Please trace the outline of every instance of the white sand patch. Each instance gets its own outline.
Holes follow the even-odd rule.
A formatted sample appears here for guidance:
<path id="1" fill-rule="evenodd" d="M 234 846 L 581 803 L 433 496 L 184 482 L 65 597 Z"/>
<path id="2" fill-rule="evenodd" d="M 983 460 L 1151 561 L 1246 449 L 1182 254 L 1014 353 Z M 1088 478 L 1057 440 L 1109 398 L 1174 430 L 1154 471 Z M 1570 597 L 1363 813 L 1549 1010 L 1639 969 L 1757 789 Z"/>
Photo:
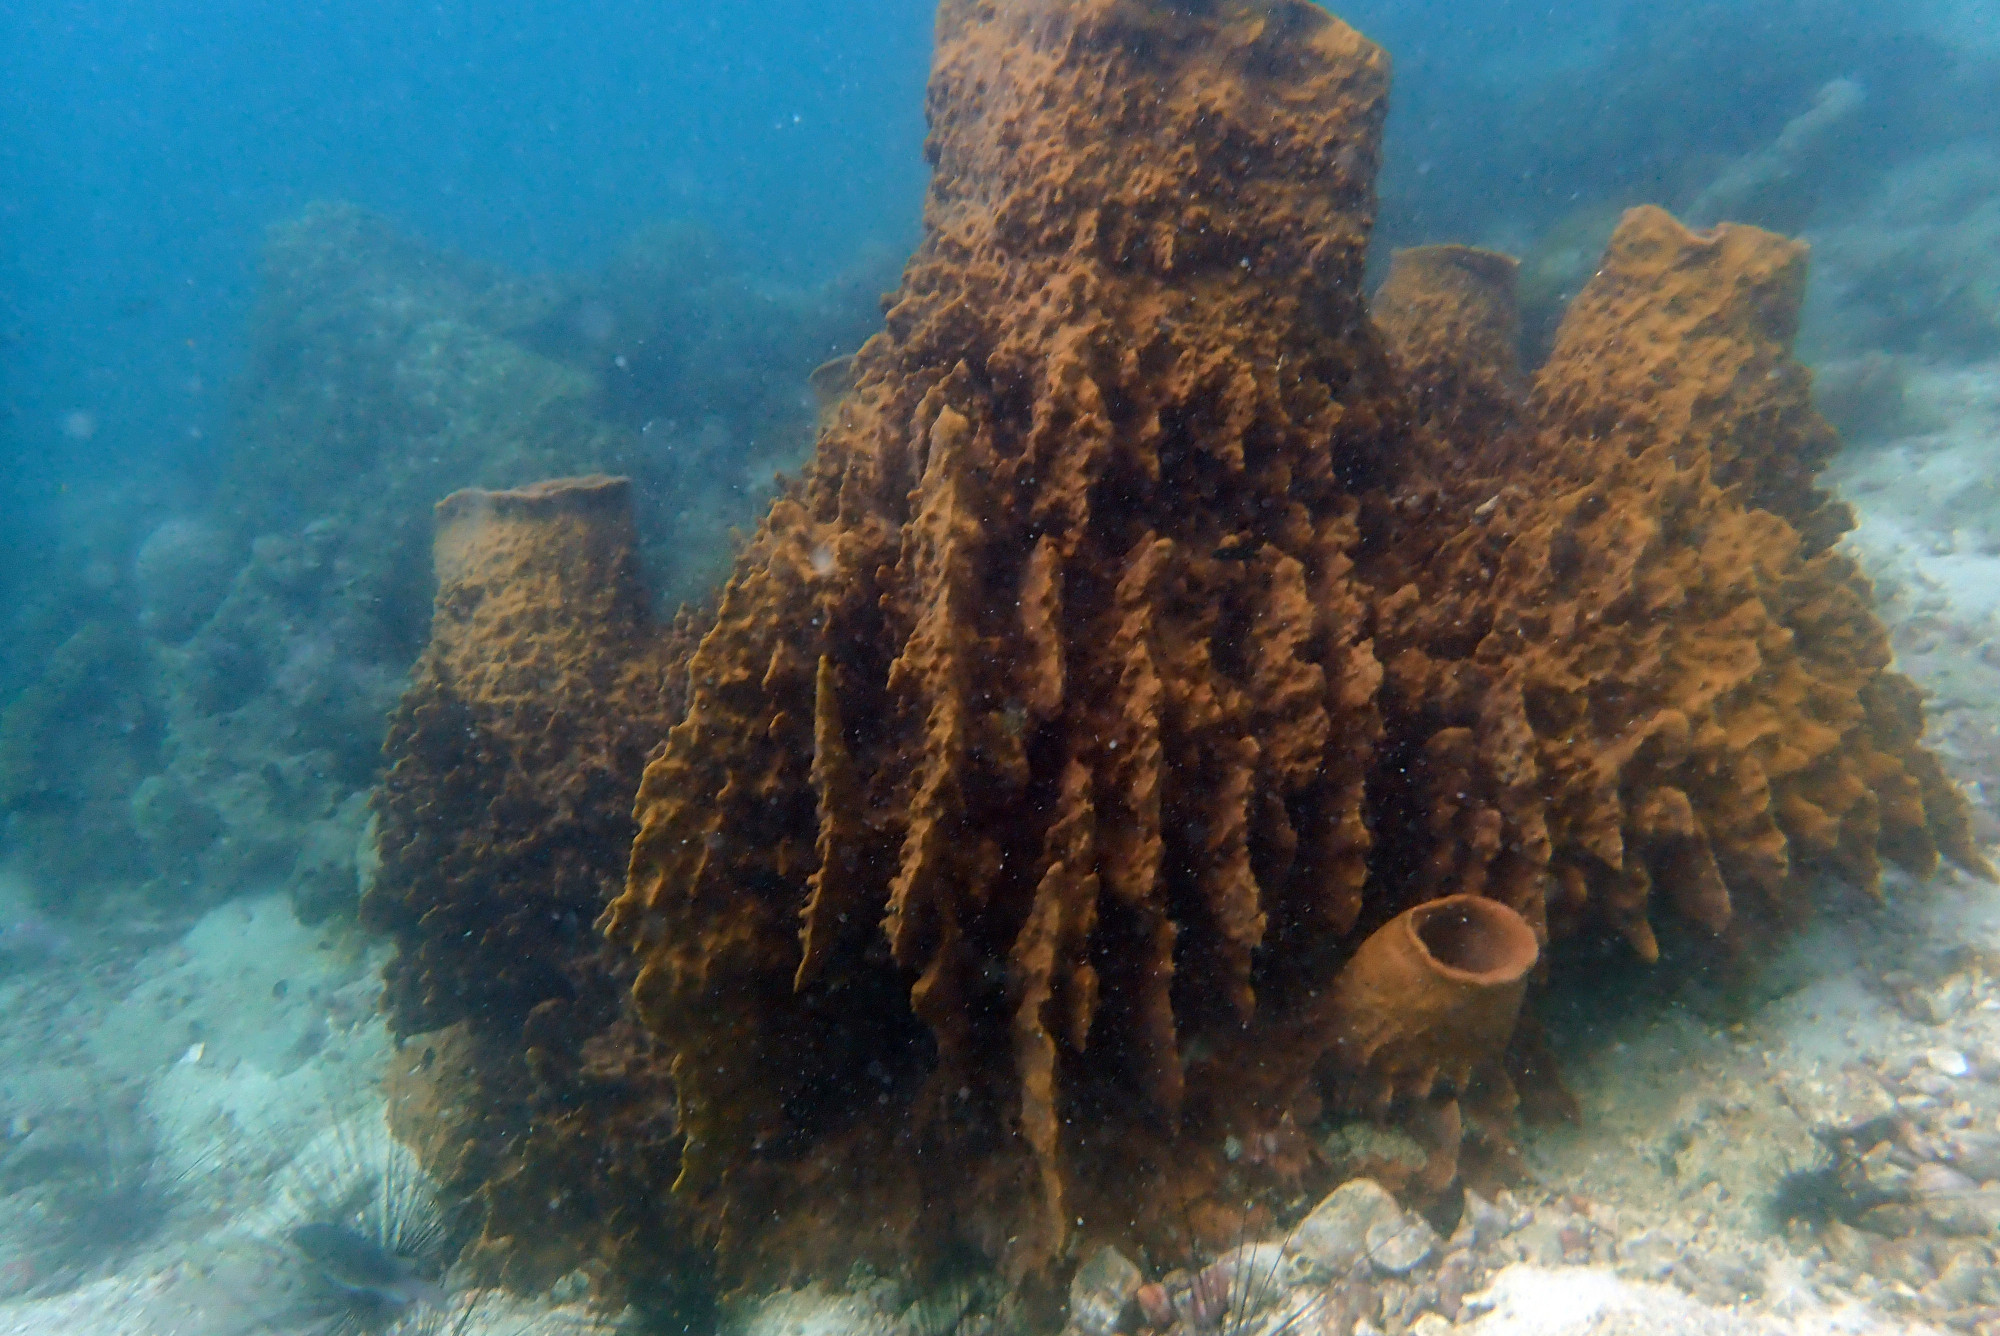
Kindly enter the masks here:
<path id="1" fill-rule="evenodd" d="M 148 955 L 132 972 L 130 990 L 111 1007 L 90 1040 L 98 1060 L 119 1071 L 156 1075 L 183 1061 L 228 1069 L 245 1062 L 271 1075 L 284 1075 L 312 1059 L 343 1067 L 347 1048 L 372 1019 L 376 991 L 373 963 L 349 936 L 329 927 L 307 928 L 297 921 L 283 896 L 265 896 L 228 902 L 207 914 L 173 947 Z"/>
<path id="2" fill-rule="evenodd" d="M 0 1292 L 16 1295 L 0 1305 L 0 1336 L 246 1336 L 315 1330 L 300 1301 L 308 1279 L 284 1238 L 301 1217 L 301 1178 L 367 1170 L 369 1155 L 388 1147 L 379 1086 L 390 1043 L 374 1007 L 384 950 L 338 925 L 301 926 L 283 896 L 225 902 L 178 938 L 134 958 L 79 957 L 80 968 L 55 967 L 0 976 L 0 1002 L 10 1021 L 0 1032 L 0 1155 L 99 1115 L 100 1104 L 135 1110 L 133 1125 L 146 1129 L 158 1179 L 172 1186 L 173 1201 L 156 1232 L 94 1261 L 80 1283 L 62 1293 L 32 1298 L 43 1281 L 34 1249 L 0 1238 Z M 431 1323 L 455 1336 L 531 1336 L 604 1330 L 585 1312 L 492 1294 L 459 1294 Z M 34 1220 L 37 1184 L 0 1194 L 0 1222 Z M 419 1330 L 421 1312 L 394 1330 Z"/>
<path id="3" fill-rule="evenodd" d="M 1829 480 L 1856 509 L 1861 524 L 1845 541 L 1875 585 L 1878 606 L 1891 629 L 1898 667 L 1925 689 L 1930 741 L 1967 785 L 1975 806 L 1975 833 L 1988 845 L 2000 842 L 2000 361 L 1971 366 L 1919 368 L 1908 373 L 1906 392 L 1917 418 L 1941 425 L 1876 446 L 1850 448 L 1829 471 Z"/>
<path id="4" fill-rule="evenodd" d="M 1478 1336 L 1863 1336 L 1870 1333 L 1934 1336 L 1936 1328 L 1890 1321 L 1860 1306 L 1833 1307 L 1804 1301 L 1782 1316 L 1713 1306 L 1699 1302 L 1672 1286 L 1626 1280 L 1607 1269 L 1591 1267 L 1551 1268 L 1518 1264 L 1497 1272 L 1487 1289 L 1471 1302 L 1487 1310 L 1479 1318 L 1458 1328 Z"/>

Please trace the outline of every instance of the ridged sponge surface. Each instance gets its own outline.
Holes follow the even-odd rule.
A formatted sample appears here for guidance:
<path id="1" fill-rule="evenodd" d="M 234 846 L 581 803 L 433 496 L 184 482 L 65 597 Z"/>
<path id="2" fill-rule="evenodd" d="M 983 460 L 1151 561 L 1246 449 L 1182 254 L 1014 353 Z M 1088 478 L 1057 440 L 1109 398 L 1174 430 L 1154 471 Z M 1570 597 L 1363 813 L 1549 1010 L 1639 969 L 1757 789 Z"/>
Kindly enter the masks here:
<path id="1" fill-rule="evenodd" d="M 926 234 L 802 476 L 775 502 L 708 611 L 667 633 L 648 627 L 604 481 L 447 503 L 435 640 L 392 732 L 375 918 L 400 940 L 387 996 L 400 1032 L 458 1026 L 409 1105 L 461 1120 L 433 1153 L 484 1194 L 494 1257 L 525 1257 L 568 1229 L 629 1278 L 672 1240 L 699 1246 L 731 1281 L 976 1255 L 1041 1288 L 1098 1240 L 1171 1261 L 1242 1235 L 1258 1210 L 1325 1186 L 1308 1130 L 1325 1096 L 1371 1102 L 1326 1051 L 1339 1031 L 1333 980 L 1366 936 L 1413 905 L 1460 892 L 1504 901 L 1558 960 L 1579 936 L 1623 937 L 1642 969 L 1671 920 L 1694 951 L 1737 956 L 1804 910 L 1822 868 L 1873 886 L 1884 856 L 1922 873 L 1943 853 L 1978 868 L 1960 799 L 1921 746 L 1917 692 L 1896 674 L 1864 580 L 1833 543 L 1850 518 L 1814 481 L 1834 442 L 1791 355 L 1806 252 L 1747 227 L 1692 234 L 1655 209 L 1629 214 L 1538 373 L 1516 365 L 1511 261 L 1458 247 L 1402 255 L 1371 314 L 1362 283 L 1388 77 L 1380 51 L 1307 3 L 945 0 L 931 90 Z M 1484 1094 L 1475 1132 L 1499 1137 L 1514 1094 L 1501 1073 Z M 604 909 L 611 943 L 572 930 Z"/>

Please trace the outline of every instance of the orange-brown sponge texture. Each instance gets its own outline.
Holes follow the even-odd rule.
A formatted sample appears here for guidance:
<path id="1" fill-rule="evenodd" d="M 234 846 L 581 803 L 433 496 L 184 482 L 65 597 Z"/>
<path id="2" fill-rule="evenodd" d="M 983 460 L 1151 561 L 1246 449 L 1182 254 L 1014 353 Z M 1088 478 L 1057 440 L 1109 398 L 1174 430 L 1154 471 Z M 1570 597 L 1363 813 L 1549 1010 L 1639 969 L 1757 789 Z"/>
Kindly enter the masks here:
<path id="1" fill-rule="evenodd" d="M 391 723 L 385 750 L 391 766 L 375 799 L 381 864 L 362 903 L 365 920 L 389 933 L 398 949 L 385 971 L 384 1005 L 395 1034 L 416 1037 L 392 1058 L 392 1119 L 451 1191 L 481 1198 L 481 1235 L 475 1250 L 487 1271 L 522 1284 L 544 1284 L 585 1263 L 622 1284 L 687 1239 L 657 1181 L 680 1154 L 665 1058 L 621 1002 L 632 972 L 603 942 L 594 924 L 619 884 L 633 829 L 628 803 L 648 753 L 680 705 L 672 673 L 676 639 L 655 629 L 637 565 L 628 482 L 592 476 L 505 492 L 461 491 L 439 503 L 435 548 L 438 590 L 431 642 Z M 634 1247 L 655 1257 L 622 1270 L 620 1253 Z"/>
<path id="2" fill-rule="evenodd" d="M 1889 647 L 1862 576 L 1829 541 L 1850 521 L 1811 481 L 1833 438 L 1810 404 L 1806 372 L 1789 358 L 1806 263 L 1803 245 L 1741 226 L 1695 235 L 1655 208 L 1627 214 L 1595 278 L 1577 298 L 1527 399 L 1483 429 L 1462 417 L 1426 425 L 1460 466 L 1453 481 L 1417 484 L 1380 505 L 1381 557 L 1364 568 L 1383 585 L 1378 647 L 1388 665 L 1389 754 L 1411 762 L 1403 811 L 1425 811 L 1423 836 L 1401 858 L 1424 893 L 1486 885 L 1526 912 L 1543 910 L 1555 937 L 1591 925 L 1623 935 L 1645 959 L 1655 956 L 1658 911 L 1732 941 L 1801 913 L 1812 870 L 1831 869 L 1872 888 L 1884 852 L 1921 875 L 1944 853 L 1979 868 L 1959 800 L 1918 742 L 1916 691 L 1888 669 Z M 1456 379 L 1487 385 L 1494 377 L 1475 364 Z M 1427 342 L 1400 355 L 1414 366 L 1435 353 Z"/>
<path id="3" fill-rule="evenodd" d="M 702 1245 L 730 1281 L 979 1257 L 1040 1288 L 1099 1239 L 1171 1264 L 1321 1186 L 1331 1170 L 1306 1134 L 1324 1096 L 1361 1103 L 1328 1047 L 1340 1033 L 1335 977 L 1366 936 L 1416 904 L 1467 893 L 1511 906 L 1558 963 L 1581 935 L 1733 958 L 1805 910 L 1822 869 L 1873 886 L 1884 856 L 1921 874 L 1943 854 L 1980 868 L 1959 797 L 1924 750 L 1916 689 L 1894 673 L 1865 582 L 1833 542 L 1851 519 L 1815 482 L 1834 441 L 1792 356 L 1805 249 L 1748 227 L 1694 235 L 1655 209 L 1628 214 L 1538 373 L 1519 366 L 1510 260 L 1453 246 L 1400 256 L 1371 315 L 1360 289 L 1387 84 L 1384 57 L 1347 27 L 1297 0 L 945 0 L 931 85 L 926 234 L 801 478 L 773 503 L 707 618 L 652 630 L 605 481 L 447 502 L 436 637 L 392 731 L 373 918 L 399 937 L 387 995 L 398 1032 L 432 1032 L 438 1077 L 408 1069 L 410 1133 L 486 1195 L 489 1249 L 531 1273 L 552 1249 L 524 1225 L 559 1182 L 566 1229 L 630 1277 L 671 1238 Z M 1528 1018 L 1464 1126 L 1501 1152 L 1518 1082 L 1539 1058 Z M 1430 1109 L 1441 1173 L 1455 1167 L 1460 1112 Z M 578 932 L 610 898 L 608 956 Z"/>
<path id="4" fill-rule="evenodd" d="M 916 1240 L 986 1250 L 1026 1269 L 1058 1257 L 1073 1231 L 1125 1233 L 1182 1218 L 1181 1181 L 1206 1175 L 1231 1117 L 1277 1118 L 1317 1051 L 1282 1025 L 1330 976 L 1361 901 L 1368 841 L 1362 802 L 1378 677 L 1350 567 L 1355 487 L 1403 428 L 1404 403 L 1365 316 L 1360 281 L 1387 80 L 1381 53 L 1305 3 L 1178 7 L 1122 0 L 943 5 L 932 90 L 927 235 L 800 489 L 775 505 L 721 597 L 717 624 L 690 661 L 691 705 L 643 782 L 629 887 L 615 908 L 614 935 L 641 953 L 640 1012 L 672 1048 L 688 1147 L 681 1186 L 728 1255 L 813 1261 L 812 1240 L 896 1254 Z M 853 1162 L 851 1192 L 801 1191 L 805 1177 Z"/>

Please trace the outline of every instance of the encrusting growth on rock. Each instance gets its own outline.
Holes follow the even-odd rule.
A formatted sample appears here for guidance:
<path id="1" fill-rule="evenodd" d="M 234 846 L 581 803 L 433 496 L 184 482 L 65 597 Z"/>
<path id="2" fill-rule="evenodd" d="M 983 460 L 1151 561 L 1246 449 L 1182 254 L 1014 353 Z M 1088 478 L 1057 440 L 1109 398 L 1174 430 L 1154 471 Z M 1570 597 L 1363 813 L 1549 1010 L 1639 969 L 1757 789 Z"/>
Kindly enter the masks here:
<path id="1" fill-rule="evenodd" d="M 1388 72 L 1379 50 L 1307 3 L 945 0 L 931 85 L 926 238 L 823 420 L 816 456 L 748 542 L 709 615 L 650 630 L 605 479 L 445 503 L 436 637 L 392 730 L 373 918 L 398 937 L 387 997 L 399 1033 L 438 1030 L 439 1076 L 414 1080 L 405 1132 L 486 1196 L 490 1255 L 527 1264 L 539 1188 L 562 1166 L 580 1250 L 627 1278 L 668 1238 L 707 1249 L 729 1281 L 981 1258 L 1043 1294 L 1096 1242 L 1180 1260 L 1326 1184 L 1331 1170 L 1309 1132 L 1326 1101 L 1411 1112 L 1445 1131 L 1427 1188 L 1455 1170 L 1459 1086 L 1483 1085 L 1483 1138 L 1537 1064 L 1531 1024 L 1507 1041 L 1527 963 L 1582 935 L 1619 935 L 1649 961 L 1670 918 L 1696 950 L 1725 956 L 1797 916 L 1820 867 L 1874 885 L 1882 855 L 1923 873 L 1940 854 L 1983 868 L 1853 564 L 1830 544 L 1850 519 L 1813 481 L 1833 442 L 1791 357 L 1804 248 L 1746 227 L 1693 235 L 1655 209 L 1630 213 L 1537 374 L 1516 364 L 1511 260 L 1454 246 L 1399 255 L 1372 318 L 1361 289 Z M 1475 896 L 1506 950 L 1476 1033 L 1433 1036 L 1444 1076 L 1375 1088 L 1334 1048 L 1356 1029 L 1335 979 L 1366 938 L 1417 904 Z"/>

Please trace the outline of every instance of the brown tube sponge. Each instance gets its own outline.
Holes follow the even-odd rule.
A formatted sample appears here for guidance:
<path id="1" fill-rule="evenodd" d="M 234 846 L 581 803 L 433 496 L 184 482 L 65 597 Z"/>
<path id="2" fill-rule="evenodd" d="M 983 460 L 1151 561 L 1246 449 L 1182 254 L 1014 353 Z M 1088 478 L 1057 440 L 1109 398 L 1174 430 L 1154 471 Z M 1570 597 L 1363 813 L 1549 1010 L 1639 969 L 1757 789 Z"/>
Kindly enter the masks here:
<path id="1" fill-rule="evenodd" d="M 1606 933 L 1622 937 L 1644 962 L 1660 957 L 1656 926 L 1672 926 L 1737 955 L 1805 914 L 1812 875 L 1826 870 L 1873 890 L 1885 856 L 1921 877 L 1944 855 L 1983 872 L 1960 798 L 1923 748 L 1915 686 L 1889 670 L 1889 643 L 1859 569 L 1833 542 L 1852 515 L 1813 481 L 1835 440 L 1810 403 L 1808 372 L 1789 355 L 1806 274 L 1803 244 L 1734 224 L 1695 234 L 1656 208 L 1628 212 L 1521 404 L 1481 417 L 1510 374 L 1496 339 L 1461 337 L 1460 330 L 1509 324 L 1505 267 L 1430 247 L 1392 269 L 1375 317 L 1424 406 L 1409 481 L 1372 498 L 1363 513 L 1364 577 L 1376 590 L 1373 649 L 1384 664 L 1384 740 L 1369 784 L 1377 831 L 1407 832 L 1402 848 L 1380 839 L 1370 870 L 1414 901 L 1448 890 L 1478 891 L 1516 907 L 1551 941 Z"/>
<path id="2" fill-rule="evenodd" d="M 1514 1030 L 1529 973 L 1540 955 L 1535 931 L 1522 916 L 1497 900 L 1461 893 L 1422 903 L 1400 914 L 1367 938 L 1334 983 L 1335 1037 L 1331 1057 L 1342 1076 L 1343 1093 L 1353 1102 L 1382 1112 L 1398 1096 L 1426 1098 L 1441 1081 L 1454 1093 L 1467 1089 L 1478 1070 L 1499 1061 Z"/>
<path id="3" fill-rule="evenodd" d="M 381 865 L 361 904 L 365 922 L 392 938 L 397 952 L 384 971 L 383 1011 L 400 1045 L 389 1070 L 390 1120 L 449 1194 L 471 1203 L 478 1232 L 468 1259 L 477 1275 L 535 1289 L 584 1266 L 609 1303 L 648 1297 L 656 1274 L 698 1274 L 700 1261 L 678 1251 L 687 1233 L 660 1184 L 674 1173 L 681 1151 L 665 1057 L 622 1005 L 633 969 L 604 946 L 592 925 L 618 886 L 634 830 L 629 801 L 650 749 L 681 705 L 670 663 L 685 661 L 681 632 L 656 626 L 638 564 L 629 483 L 620 477 L 553 480 L 513 491 L 458 491 L 438 505 L 435 551 L 438 586 L 431 640 L 391 721 L 384 754 L 390 766 L 375 799 Z"/>
<path id="4" fill-rule="evenodd" d="M 1518 260 L 1503 254 L 1461 245 L 1432 245 L 1397 251 L 1372 307 L 1373 321 L 1396 356 L 1421 422 L 1448 440 L 1465 428 L 1487 443 L 1503 429 L 1518 428 L 1528 385 L 1519 363 L 1520 320 L 1515 295 Z"/>
<path id="5" fill-rule="evenodd" d="M 415 1033 L 470 1019 L 482 1028 L 516 1033 L 532 1009 L 553 998 L 571 1000 L 609 985 L 596 978 L 598 940 L 590 929 L 613 889 L 632 832 L 628 796 L 668 713 L 652 664 L 657 638 L 639 571 L 627 480 L 594 477 L 551 481 L 512 491 L 464 490 L 438 504 L 435 558 L 439 592 L 430 645 L 391 724 L 385 751 L 391 767 L 376 801 L 383 866 L 363 904 L 368 923 L 393 935 L 400 949 L 385 975 L 385 1006 L 398 1033 Z"/>

